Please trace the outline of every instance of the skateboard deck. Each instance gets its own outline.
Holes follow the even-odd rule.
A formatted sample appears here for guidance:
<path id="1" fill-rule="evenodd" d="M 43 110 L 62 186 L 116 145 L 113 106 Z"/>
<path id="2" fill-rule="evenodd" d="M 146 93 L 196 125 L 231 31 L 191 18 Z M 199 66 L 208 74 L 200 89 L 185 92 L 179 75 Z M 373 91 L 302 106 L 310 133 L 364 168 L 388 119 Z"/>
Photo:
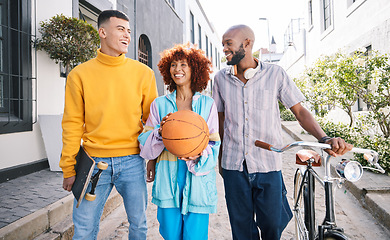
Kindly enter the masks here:
<path id="1" fill-rule="evenodd" d="M 85 195 L 88 185 L 91 181 L 92 174 L 95 166 L 95 162 L 88 154 L 82 146 L 80 146 L 80 149 L 76 157 L 76 166 L 75 164 L 76 177 L 75 181 L 72 187 L 72 191 L 74 196 L 77 201 L 76 209 L 80 205 Z"/>

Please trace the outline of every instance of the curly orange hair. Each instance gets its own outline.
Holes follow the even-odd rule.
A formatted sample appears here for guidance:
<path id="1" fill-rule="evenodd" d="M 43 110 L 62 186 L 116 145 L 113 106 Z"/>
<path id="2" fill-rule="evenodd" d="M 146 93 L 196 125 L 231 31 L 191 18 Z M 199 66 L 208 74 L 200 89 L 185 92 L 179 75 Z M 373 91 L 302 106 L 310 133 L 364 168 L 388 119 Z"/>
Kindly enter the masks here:
<path id="1" fill-rule="evenodd" d="M 172 78 L 170 72 L 171 62 L 186 59 L 188 64 L 191 69 L 191 89 L 193 93 L 203 91 L 207 86 L 208 82 L 210 79 L 210 73 L 212 73 L 212 64 L 210 60 L 204 55 L 204 51 L 190 46 L 189 44 L 180 44 L 176 45 L 172 48 L 165 50 L 161 53 L 161 58 L 158 64 L 159 70 L 163 78 L 164 83 L 167 85 L 167 89 L 171 92 L 177 89 L 177 85 Z"/>

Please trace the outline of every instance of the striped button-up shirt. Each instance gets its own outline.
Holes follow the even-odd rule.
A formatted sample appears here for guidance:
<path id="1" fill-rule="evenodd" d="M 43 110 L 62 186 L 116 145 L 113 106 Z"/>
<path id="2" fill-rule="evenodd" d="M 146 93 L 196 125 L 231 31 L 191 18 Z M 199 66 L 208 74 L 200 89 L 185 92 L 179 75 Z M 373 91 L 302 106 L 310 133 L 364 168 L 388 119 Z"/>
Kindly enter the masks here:
<path id="1" fill-rule="evenodd" d="M 243 163 L 245 159 L 249 173 L 278 171 L 281 170 L 281 154 L 261 149 L 255 146 L 255 140 L 261 140 L 277 147 L 283 146 L 281 124 L 278 100 L 282 102 L 287 109 L 306 99 L 286 73 L 280 66 L 276 65 L 259 62 L 261 65 L 257 73 L 245 84 L 233 75 L 230 67 L 223 69 L 217 73 L 214 79 L 213 96 L 218 112 L 224 112 L 225 117 L 224 126 L 224 134 L 222 152 L 222 169 L 243 171 Z"/>

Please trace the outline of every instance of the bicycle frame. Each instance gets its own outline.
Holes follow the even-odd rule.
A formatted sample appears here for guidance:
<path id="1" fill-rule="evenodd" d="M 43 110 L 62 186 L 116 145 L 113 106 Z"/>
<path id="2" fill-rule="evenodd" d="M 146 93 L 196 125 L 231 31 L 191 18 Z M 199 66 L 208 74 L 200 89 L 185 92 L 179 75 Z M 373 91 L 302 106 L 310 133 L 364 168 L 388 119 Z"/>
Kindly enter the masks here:
<path id="1" fill-rule="evenodd" d="M 325 193 L 325 210 L 326 210 L 324 219 L 321 225 L 318 226 L 318 239 L 323 239 L 325 230 L 336 230 L 342 232 L 344 231 L 340 228 L 337 228 L 335 217 L 334 205 L 333 198 L 333 180 L 326 180 L 322 181 L 321 177 L 317 173 L 312 167 L 311 162 L 309 162 L 305 169 L 299 188 L 298 196 L 294 204 L 294 211 L 297 211 L 298 203 L 301 197 L 304 201 L 305 209 L 305 223 L 308 233 L 308 239 L 311 240 L 316 239 L 315 210 L 315 181 L 318 181 L 324 189 Z M 304 189 L 305 183 L 307 187 Z M 307 196 L 303 197 L 305 193 Z"/>

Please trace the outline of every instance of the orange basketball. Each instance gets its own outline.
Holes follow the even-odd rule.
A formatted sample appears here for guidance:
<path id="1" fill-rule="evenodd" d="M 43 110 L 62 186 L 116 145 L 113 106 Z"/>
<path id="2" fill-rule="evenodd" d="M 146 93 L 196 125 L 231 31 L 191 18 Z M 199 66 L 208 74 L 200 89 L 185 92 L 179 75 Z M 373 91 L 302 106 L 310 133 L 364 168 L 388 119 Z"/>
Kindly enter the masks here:
<path id="1" fill-rule="evenodd" d="M 168 151 L 178 157 L 190 157 L 195 156 L 201 153 L 206 147 L 209 141 L 209 132 L 207 124 L 205 120 L 201 116 L 194 112 L 189 110 L 181 110 L 183 111 L 178 111 L 170 115 L 169 117 L 162 127 L 162 131 L 161 133 L 164 144 Z"/>

